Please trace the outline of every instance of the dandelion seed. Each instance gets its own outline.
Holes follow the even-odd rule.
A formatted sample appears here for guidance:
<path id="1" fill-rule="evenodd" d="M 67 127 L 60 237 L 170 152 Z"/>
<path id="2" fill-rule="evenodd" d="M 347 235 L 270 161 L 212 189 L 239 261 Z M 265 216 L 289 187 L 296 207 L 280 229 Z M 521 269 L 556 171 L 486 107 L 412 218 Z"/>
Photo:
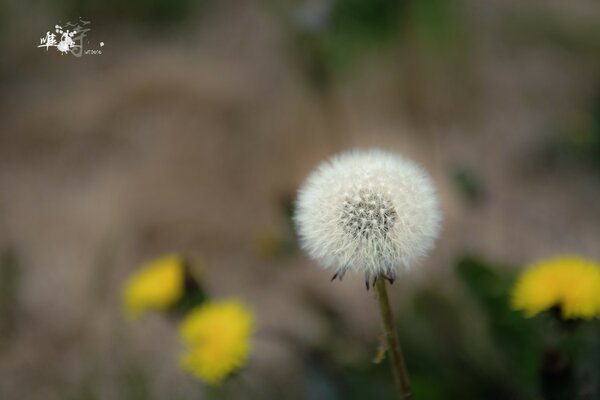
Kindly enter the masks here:
<path id="1" fill-rule="evenodd" d="M 435 189 L 427 173 L 415 163 L 395 153 L 376 150 L 346 152 L 321 164 L 309 177 L 299 192 L 295 221 L 302 246 L 307 253 L 326 268 L 335 269 L 335 276 L 341 276 L 348 269 L 365 275 L 367 288 L 371 277 L 384 276 L 392 282 L 397 273 L 410 268 L 431 250 L 440 230 L 442 217 Z"/>

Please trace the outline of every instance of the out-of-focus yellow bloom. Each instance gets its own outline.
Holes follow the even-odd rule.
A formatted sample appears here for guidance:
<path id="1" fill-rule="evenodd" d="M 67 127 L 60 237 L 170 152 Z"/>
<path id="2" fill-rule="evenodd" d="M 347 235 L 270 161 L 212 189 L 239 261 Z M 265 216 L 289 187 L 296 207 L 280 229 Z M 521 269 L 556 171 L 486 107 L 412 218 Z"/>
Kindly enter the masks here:
<path id="1" fill-rule="evenodd" d="M 251 312 L 240 302 L 236 300 L 229 300 L 218 302 L 208 302 L 196 308 L 189 313 L 180 325 L 180 336 L 189 348 L 180 360 L 183 368 L 205 382 L 213 385 L 220 384 L 226 377 L 246 364 L 250 350 L 250 337 L 253 331 L 254 318 Z"/>
<path id="2" fill-rule="evenodd" d="M 576 318 L 589 319 L 600 316 L 600 264 L 574 256 L 565 256 L 536 263 L 523 272 L 513 289 L 512 304 L 515 309 L 523 310 L 527 316 L 533 316 L 554 306 L 559 306 L 564 319 Z"/>
<path id="3" fill-rule="evenodd" d="M 177 255 L 168 255 L 152 261 L 144 265 L 130 277 L 124 291 L 125 312 L 131 318 L 136 318 L 145 311 L 150 309 L 159 310 L 165 310 L 172 306 L 180 299 L 183 294 L 184 288 L 184 267 L 182 258 Z"/>

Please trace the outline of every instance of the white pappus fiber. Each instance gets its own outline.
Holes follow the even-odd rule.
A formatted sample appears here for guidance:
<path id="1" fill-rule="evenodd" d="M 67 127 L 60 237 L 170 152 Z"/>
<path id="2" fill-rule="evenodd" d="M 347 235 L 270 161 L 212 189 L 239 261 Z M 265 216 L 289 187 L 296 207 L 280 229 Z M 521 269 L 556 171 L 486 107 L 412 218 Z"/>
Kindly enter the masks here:
<path id="1" fill-rule="evenodd" d="M 395 153 L 377 150 L 343 152 L 321 164 L 313 171 L 299 191 L 294 218 L 302 247 L 310 256 L 324 267 L 335 270 L 335 277 L 342 277 L 347 270 L 363 273 L 367 280 L 381 276 L 394 280 L 397 273 L 408 269 L 429 252 L 440 232 L 442 216 L 435 188 L 428 174 L 417 164 Z"/>

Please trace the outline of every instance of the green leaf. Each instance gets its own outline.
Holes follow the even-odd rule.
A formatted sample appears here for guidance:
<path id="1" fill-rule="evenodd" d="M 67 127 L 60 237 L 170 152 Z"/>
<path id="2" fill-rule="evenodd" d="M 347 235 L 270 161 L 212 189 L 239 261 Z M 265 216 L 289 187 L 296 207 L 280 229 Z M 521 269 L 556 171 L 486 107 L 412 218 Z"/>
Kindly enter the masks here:
<path id="1" fill-rule="evenodd" d="M 510 291 L 515 279 L 507 273 L 499 271 L 508 271 L 505 267 L 492 266 L 484 261 L 471 257 L 465 257 L 457 263 L 457 272 L 471 298 L 474 299 L 484 314 L 490 336 L 503 359 L 507 375 L 532 389 L 536 387 L 539 377 L 539 364 L 542 352 L 542 342 L 537 319 L 528 319 L 510 308 Z"/>

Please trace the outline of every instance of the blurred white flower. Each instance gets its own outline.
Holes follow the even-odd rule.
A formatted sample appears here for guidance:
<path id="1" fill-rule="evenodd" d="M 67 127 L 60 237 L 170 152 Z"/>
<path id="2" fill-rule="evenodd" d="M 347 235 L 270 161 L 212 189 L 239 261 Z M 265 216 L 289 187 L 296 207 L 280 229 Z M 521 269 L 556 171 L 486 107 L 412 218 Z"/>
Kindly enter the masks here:
<path id="1" fill-rule="evenodd" d="M 323 266 L 335 270 L 334 278 L 342 278 L 347 270 L 363 273 L 368 287 L 370 278 L 384 277 L 393 282 L 397 273 L 410 268 L 431 249 L 440 231 L 442 215 L 434 186 L 427 173 L 415 163 L 395 153 L 377 150 L 345 152 L 321 164 L 308 178 L 300 190 L 294 217 L 302 246 L 309 255 Z"/>

